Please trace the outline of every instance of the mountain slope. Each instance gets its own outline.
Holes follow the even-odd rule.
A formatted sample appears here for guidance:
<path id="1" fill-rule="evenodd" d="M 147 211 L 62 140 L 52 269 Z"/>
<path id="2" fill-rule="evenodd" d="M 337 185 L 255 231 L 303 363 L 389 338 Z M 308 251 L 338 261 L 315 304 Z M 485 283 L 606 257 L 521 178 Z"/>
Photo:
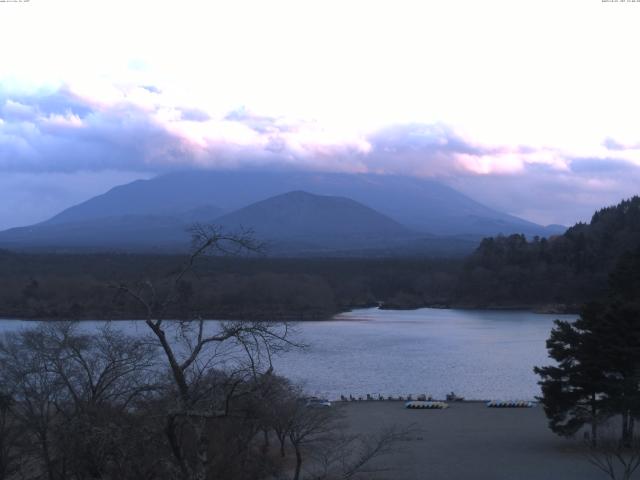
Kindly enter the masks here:
<path id="1" fill-rule="evenodd" d="M 65 222 L 46 222 L 32 226 L 15 228 L 0 232 L 0 244 L 8 248 L 19 249 L 46 249 L 53 248 L 57 250 L 78 249 L 112 249 L 134 251 L 159 250 L 172 250 L 179 246 L 189 245 L 190 237 L 187 229 L 195 223 L 212 223 L 223 211 L 215 206 L 205 205 L 178 213 L 173 216 L 156 214 L 129 214 L 73 220 Z"/>
<path id="2" fill-rule="evenodd" d="M 159 216 L 140 214 L 61 222 L 52 222 L 0 232 L 0 246 L 18 250 L 38 250 L 66 252 L 81 251 L 179 252 L 185 250 L 189 244 L 188 227 L 193 223 L 188 220 L 200 220 L 204 215 L 206 223 L 213 223 L 231 233 L 251 228 L 256 239 L 265 243 L 265 253 L 277 256 L 341 256 L 345 257 L 426 255 L 437 256 L 458 256 L 471 252 L 478 242 L 472 240 L 435 237 L 413 231 L 381 213 L 348 198 L 316 195 L 301 191 L 295 191 L 266 199 L 214 219 L 208 218 L 218 209 L 207 207 L 188 211 L 177 217 Z"/>
<path id="3" fill-rule="evenodd" d="M 469 303 L 482 299 L 484 305 L 507 305 L 554 304 L 577 305 L 587 301 L 596 299 L 606 291 L 609 274 L 623 256 L 640 250 L 640 197 L 634 197 L 615 206 L 608 207 L 595 212 L 589 224 L 579 223 L 568 229 L 564 234 L 546 239 L 536 239 L 529 241 L 520 235 L 484 239 L 473 255 L 468 258 L 460 287 L 460 295 L 469 299 Z"/>
<path id="4" fill-rule="evenodd" d="M 0 233 L 0 245 L 16 249 L 45 249 L 49 247 L 59 251 L 79 250 L 170 251 L 184 250 L 190 242 L 188 227 L 196 221 L 214 223 L 231 232 L 246 228 L 254 230 L 256 239 L 268 242 L 270 253 L 291 255 L 346 250 L 389 248 L 420 237 L 395 221 L 367 207 L 347 198 L 315 195 L 300 191 L 274 196 L 218 218 L 214 217 L 221 211 L 214 207 L 203 207 L 189 210 L 173 217 L 143 214 L 112 216 L 60 222 L 49 222 L 29 227 L 16 228 Z"/>
<path id="5" fill-rule="evenodd" d="M 325 247 L 341 248 L 360 246 L 364 248 L 379 244 L 389 245 L 398 241 L 416 237 L 416 234 L 392 219 L 349 198 L 316 195 L 301 191 L 294 191 L 258 202 L 216 219 L 216 223 L 230 230 L 244 227 L 252 229 L 258 238 L 283 242 L 298 242 Z"/>
<path id="6" fill-rule="evenodd" d="M 206 171 L 173 173 L 116 187 L 108 192 L 66 210 L 52 218 L 46 223 L 61 223 L 131 214 L 160 215 L 182 211 L 208 204 L 216 205 L 229 212 L 261 200 L 290 191 L 302 190 L 319 195 L 347 197 L 370 207 L 412 229 L 439 235 L 471 235 L 477 237 L 500 234 L 523 233 L 530 235 L 547 235 L 561 232 L 556 229 L 549 231 L 543 227 L 519 218 L 493 210 L 436 181 L 411 177 L 387 175 L 300 172 L 270 172 L 239 170 L 235 171 Z"/>
<path id="7" fill-rule="evenodd" d="M 35 249 L 56 250 L 114 250 L 141 251 L 174 249 L 177 245 L 187 246 L 190 238 L 187 229 L 189 224 L 177 218 L 148 215 L 124 215 L 120 216 L 61 223 L 49 223 L 11 229 L 0 233 L 0 244 L 6 248 L 31 250 Z"/>

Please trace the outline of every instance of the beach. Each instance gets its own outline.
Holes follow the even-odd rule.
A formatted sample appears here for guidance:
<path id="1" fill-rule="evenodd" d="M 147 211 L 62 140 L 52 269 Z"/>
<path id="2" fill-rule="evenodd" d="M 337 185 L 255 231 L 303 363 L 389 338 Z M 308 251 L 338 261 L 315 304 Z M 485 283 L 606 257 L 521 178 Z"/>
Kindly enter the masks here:
<path id="1" fill-rule="evenodd" d="M 543 409 L 539 405 L 532 408 L 488 408 L 482 402 L 458 402 L 449 404 L 449 408 L 442 410 L 407 410 L 401 401 L 363 401 L 359 402 L 336 402 L 334 407 L 343 411 L 351 433 L 374 434 L 387 426 L 414 427 L 414 431 L 397 447 L 398 451 L 376 461 L 375 465 L 390 470 L 373 474 L 371 479 L 415 480 L 419 479 L 440 480 L 473 479 L 478 480 L 595 480 L 608 478 L 588 462 L 581 441 L 561 438 L 549 431 Z"/>

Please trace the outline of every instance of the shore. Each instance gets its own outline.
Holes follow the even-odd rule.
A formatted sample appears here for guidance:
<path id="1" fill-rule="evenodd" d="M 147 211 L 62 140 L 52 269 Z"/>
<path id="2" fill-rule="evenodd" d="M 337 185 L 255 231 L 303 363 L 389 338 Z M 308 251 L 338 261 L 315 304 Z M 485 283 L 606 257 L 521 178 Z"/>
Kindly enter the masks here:
<path id="1" fill-rule="evenodd" d="M 572 305 L 494 305 L 442 304 L 406 305 L 380 303 L 367 305 L 356 305 L 320 313 L 307 311 L 270 313 L 245 311 L 241 312 L 205 313 L 202 318 L 229 321 L 243 320 L 250 321 L 282 321 L 297 322 L 343 320 L 337 316 L 357 310 L 369 308 L 378 308 L 382 310 L 412 311 L 426 308 L 444 310 L 514 311 L 518 312 L 523 311 L 541 314 L 579 314 L 579 307 Z M 9 313 L 0 311 L 0 320 L 46 321 L 74 320 L 79 321 L 94 320 L 113 321 L 146 320 L 145 316 L 137 312 L 106 314 L 99 314 L 95 313 L 81 316 L 63 314 L 55 316 L 50 314 L 30 315 L 26 312 L 14 311 Z"/>
<path id="2" fill-rule="evenodd" d="M 399 445 L 396 452 L 377 460 L 376 466 L 391 470 L 373 475 L 372 479 L 414 480 L 420 479 L 441 480 L 472 479 L 477 480 L 596 480 L 607 478 L 587 461 L 581 441 L 559 438 L 548 429 L 544 412 L 540 406 L 532 408 L 487 408 L 484 403 L 470 402 L 450 403 L 447 410 L 407 410 L 400 401 L 365 401 L 361 402 L 337 402 L 334 407 L 343 410 L 349 430 L 353 433 L 373 435 L 386 426 L 413 427 L 417 430 Z"/>

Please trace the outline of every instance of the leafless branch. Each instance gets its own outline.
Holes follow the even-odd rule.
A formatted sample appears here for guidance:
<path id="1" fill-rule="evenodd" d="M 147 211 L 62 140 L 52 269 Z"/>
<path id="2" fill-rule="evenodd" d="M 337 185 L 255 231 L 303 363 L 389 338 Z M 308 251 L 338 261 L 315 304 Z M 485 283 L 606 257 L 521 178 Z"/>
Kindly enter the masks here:
<path id="1" fill-rule="evenodd" d="M 612 480 L 630 480 L 635 472 L 640 466 L 640 435 L 636 434 L 631 440 L 629 444 L 625 445 L 615 434 L 611 428 L 601 434 L 597 446 L 593 446 L 589 445 L 586 453 L 586 457 L 589 463 L 604 473 Z"/>

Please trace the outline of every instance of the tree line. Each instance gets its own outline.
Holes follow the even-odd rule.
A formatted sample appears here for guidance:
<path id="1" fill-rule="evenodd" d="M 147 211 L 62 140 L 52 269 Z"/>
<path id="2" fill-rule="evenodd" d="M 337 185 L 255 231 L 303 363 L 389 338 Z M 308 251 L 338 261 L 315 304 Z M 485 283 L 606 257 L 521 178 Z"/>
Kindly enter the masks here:
<path id="1" fill-rule="evenodd" d="M 460 260 L 419 258 L 371 259 L 301 258 L 207 257 L 201 259 L 192 272 L 183 278 L 180 287 L 181 301 L 172 306 L 175 316 L 182 315 L 185 306 L 208 318 L 272 320 L 292 319 L 299 320 L 328 318 L 341 311 L 383 303 L 404 308 L 418 307 L 430 304 L 442 304 L 450 299 Z M 136 282 L 150 279 L 159 290 L 168 289 L 177 264 L 182 261 L 182 257 L 170 255 L 96 254 L 31 254 L 0 252 L 0 317 L 43 319 L 98 319 L 143 318 L 145 312 L 136 302 L 124 296 L 115 297 L 108 285 L 115 282 Z"/>
<path id="2" fill-rule="evenodd" d="M 459 277 L 455 294 L 459 302 L 484 306 L 497 305 L 501 306 L 564 305 L 568 310 L 577 311 L 582 304 L 592 299 L 607 297 L 608 276 L 622 255 L 634 250 L 640 245 L 640 197 L 634 197 L 615 206 L 605 208 L 595 212 L 589 224 L 579 223 L 568 229 L 565 234 L 547 239 L 536 237 L 530 240 L 519 234 L 484 239 L 476 250 L 466 261 Z"/>

